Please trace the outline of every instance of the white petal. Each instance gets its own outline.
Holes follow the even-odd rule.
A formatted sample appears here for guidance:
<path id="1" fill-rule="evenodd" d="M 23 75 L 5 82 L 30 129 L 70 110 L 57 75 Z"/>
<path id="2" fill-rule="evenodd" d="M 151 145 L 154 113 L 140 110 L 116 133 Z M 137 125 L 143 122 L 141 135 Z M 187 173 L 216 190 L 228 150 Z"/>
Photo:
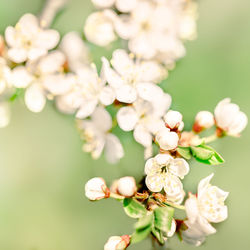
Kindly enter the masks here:
<path id="1" fill-rule="evenodd" d="M 157 173 L 160 173 L 161 171 L 161 167 L 158 163 L 157 165 L 154 158 L 151 158 L 146 161 L 144 171 L 146 175 L 153 175 Z"/>
<path id="2" fill-rule="evenodd" d="M 59 51 L 53 51 L 46 56 L 40 60 L 37 66 L 38 70 L 43 74 L 49 74 L 57 72 L 61 70 L 64 63 L 65 63 L 66 59 L 63 53 Z"/>
<path id="3" fill-rule="evenodd" d="M 116 88 L 116 89 L 121 87 L 124 83 L 124 82 L 120 76 L 111 68 L 109 63 L 107 59 L 103 57 L 102 58 L 102 68 L 101 72 L 102 78 L 103 78 L 108 82 L 111 87 Z"/>
<path id="4" fill-rule="evenodd" d="M 21 48 L 10 48 L 7 53 L 8 53 L 8 55 L 9 59 L 16 63 L 21 63 L 25 61 L 26 61 L 27 57 L 27 51 L 25 49 Z"/>
<path id="5" fill-rule="evenodd" d="M 38 48 L 34 47 L 30 49 L 29 49 L 27 53 L 28 53 L 27 55 L 29 60 L 34 61 L 41 57 L 46 55 L 47 54 L 47 50 L 43 48 Z"/>
<path id="6" fill-rule="evenodd" d="M 92 120 L 97 128 L 101 131 L 106 132 L 112 128 L 112 118 L 108 111 L 104 108 L 100 106 L 96 108 L 91 117 Z"/>
<path id="7" fill-rule="evenodd" d="M 133 71 L 134 67 L 134 63 L 125 50 L 121 49 L 118 49 L 113 52 L 112 57 L 111 63 L 115 70 L 122 76 L 126 76 L 126 74 L 131 74 Z"/>
<path id="8" fill-rule="evenodd" d="M 105 151 L 105 155 L 108 161 L 109 162 L 113 164 L 118 162 L 124 155 L 124 151 L 121 143 L 117 136 L 116 136 L 112 134 L 108 134 L 106 138 Z"/>
<path id="9" fill-rule="evenodd" d="M 19 88 L 25 88 L 32 82 L 33 78 L 33 77 L 27 70 L 24 66 L 19 66 L 15 68 L 12 71 L 11 79 L 11 83 L 14 87 Z"/>
<path id="10" fill-rule="evenodd" d="M 136 126 L 133 133 L 135 140 L 139 143 L 145 147 L 149 147 L 153 144 L 152 143 L 153 138 L 151 134 L 144 126 L 139 124 L 139 125 Z"/>
<path id="11" fill-rule="evenodd" d="M 123 39 L 127 40 L 135 36 L 139 30 L 139 25 L 136 23 L 134 21 L 129 15 L 125 15 L 123 14 L 121 15 L 120 15 L 116 18 L 114 23 L 115 29 L 118 35 Z"/>
<path id="12" fill-rule="evenodd" d="M 196 199 L 195 195 L 192 195 L 186 200 L 185 205 L 186 213 L 188 218 L 190 222 L 190 223 L 194 223 L 196 220 L 199 214 L 199 210 L 197 202 L 197 197 Z"/>
<path id="13" fill-rule="evenodd" d="M 116 92 L 117 100 L 121 102 L 128 103 L 132 103 L 136 100 L 137 96 L 137 92 L 135 88 L 127 84 L 123 85 L 117 89 L 116 88 Z"/>
<path id="14" fill-rule="evenodd" d="M 167 173 L 165 176 L 164 186 L 164 190 L 165 190 L 167 197 L 169 194 L 169 196 L 173 197 L 177 196 L 182 193 L 183 189 L 183 186 L 179 178 L 174 175 Z"/>
<path id="15" fill-rule="evenodd" d="M 110 87 L 109 86 L 105 86 L 102 90 L 99 97 L 100 101 L 103 105 L 107 106 L 113 103 L 116 97 L 114 90 Z"/>
<path id="16" fill-rule="evenodd" d="M 46 99 L 43 92 L 42 88 L 37 84 L 33 84 L 29 87 L 28 87 L 25 93 L 25 103 L 29 110 L 36 113 L 37 112 L 41 112 L 43 109 L 46 103 Z"/>
<path id="17" fill-rule="evenodd" d="M 131 107 L 124 107 L 120 109 L 117 114 L 117 120 L 118 124 L 122 130 L 126 131 L 130 131 L 134 129 L 136 124 L 138 120 L 138 118 L 137 114 L 133 108 Z"/>
<path id="18" fill-rule="evenodd" d="M 139 96 L 143 99 L 147 101 L 152 101 L 160 96 L 161 97 L 163 93 L 162 89 L 158 86 L 152 83 L 138 83 L 136 86 L 138 93 Z"/>
<path id="19" fill-rule="evenodd" d="M 165 78 L 166 78 L 167 74 L 166 70 L 165 69 L 162 65 L 155 61 L 144 61 L 138 65 L 137 66 L 137 71 L 139 75 L 138 77 L 138 81 L 145 82 L 149 82 L 158 83 Z"/>
<path id="20" fill-rule="evenodd" d="M 160 165 L 164 166 L 168 166 L 168 165 L 173 159 L 173 157 L 168 154 L 157 154 L 155 157 L 155 161 Z"/>
<path id="21" fill-rule="evenodd" d="M 189 164 L 182 158 L 177 158 L 175 159 L 170 163 L 169 170 L 171 173 L 181 178 L 185 178 L 183 177 L 188 174 L 189 170 Z"/>
<path id="22" fill-rule="evenodd" d="M 162 174 L 160 173 L 156 173 L 158 174 L 151 175 L 147 175 L 145 181 L 146 185 L 150 191 L 155 192 L 160 192 L 162 189 L 164 184 L 164 180 Z"/>
<path id="23" fill-rule="evenodd" d="M 10 47 L 15 47 L 16 43 L 16 31 L 14 27 L 10 26 L 8 26 L 5 31 L 5 39 L 7 43 Z"/>
<path id="24" fill-rule="evenodd" d="M 52 49 L 58 44 L 60 37 L 58 31 L 50 29 L 51 30 L 47 30 L 41 31 L 39 32 L 36 38 L 35 46 L 39 48 L 43 48 L 47 50 L 51 50 Z"/>
<path id="25" fill-rule="evenodd" d="M 95 99 L 91 99 L 93 100 L 84 100 L 81 105 L 80 109 L 78 110 L 76 114 L 76 118 L 81 119 L 83 119 L 89 116 L 93 113 L 95 109 L 97 104 L 97 100 Z"/>
<path id="26" fill-rule="evenodd" d="M 115 0 L 91 0 L 94 5 L 98 8 L 108 8 L 112 6 L 115 2 Z"/>
<path id="27" fill-rule="evenodd" d="M 71 74 L 64 75 L 62 74 L 55 74 L 53 75 L 49 75 L 45 77 L 44 76 L 43 83 L 42 81 L 44 87 L 51 93 L 54 95 L 62 95 L 68 93 L 72 88 L 75 82 L 75 77 Z"/>
<path id="28" fill-rule="evenodd" d="M 127 1 L 121 0 L 116 0 L 116 8 L 121 12 L 129 12 L 133 10 L 136 6 L 137 2 L 137 0 L 125 0 Z"/>
<path id="29" fill-rule="evenodd" d="M 204 178 L 199 182 L 198 187 L 198 199 L 202 196 L 205 191 L 206 193 L 206 191 L 209 186 L 210 182 L 214 175 L 213 173 L 211 174 L 205 178 Z"/>
<path id="30" fill-rule="evenodd" d="M 32 14 L 28 13 L 24 15 L 23 15 L 18 22 L 16 27 L 22 34 L 23 35 L 27 37 L 31 37 L 37 33 L 39 29 L 38 21 L 37 17 Z"/>

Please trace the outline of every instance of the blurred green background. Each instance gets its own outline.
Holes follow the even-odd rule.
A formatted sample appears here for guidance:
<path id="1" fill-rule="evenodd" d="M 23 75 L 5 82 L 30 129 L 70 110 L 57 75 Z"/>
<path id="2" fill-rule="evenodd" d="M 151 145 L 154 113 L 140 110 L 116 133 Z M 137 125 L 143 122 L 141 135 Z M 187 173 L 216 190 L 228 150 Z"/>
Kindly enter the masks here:
<path id="1" fill-rule="evenodd" d="M 133 175 L 140 179 L 144 164 L 142 147 L 134 143 L 131 136 L 122 135 L 122 141 L 126 150 L 126 157 L 118 164 L 109 166 L 103 158 L 95 162 L 86 154 L 81 151 L 81 142 L 72 117 L 68 117 L 58 113 L 51 104 L 47 104 L 46 108 L 41 114 L 33 114 L 26 109 L 22 101 L 18 100 L 13 106 L 12 120 L 10 126 L 0 131 L 0 250 L 100 250 L 109 236 L 132 233 L 134 220 L 127 218 L 118 202 L 109 200 L 91 203 L 84 196 L 84 185 L 89 178 L 102 175 L 110 185 L 112 179 L 125 175 Z M 186 44 L 187 56 L 181 60 L 164 85 L 166 90 L 173 96 L 173 108 L 183 112 L 188 129 L 197 111 L 206 109 L 212 111 L 219 100 L 229 96 L 250 116 L 250 0 L 202 0 L 199 5 L 198 40 Z M 213 183 L 230 192 L 227 203 L 229 207 L 229 219 L 217 226 L 217 234 L 210 236 L 200 249 L 206 250 L 235 249 L 245 250 L 250 249 L 249 225 L 250 221 L 250 167 L 248 154 L 249 150 L 250 131 L 248 127 L 240 139 L 226 138 L 213 144 L 227 161 L 223 167 L 210 167 L 193 163 L 191 172 L 185 179 L 185 189 L 195 192 L 198 181 L 212 172 L 216 172 Z M 85 18 L 92 8 L 89 0 L 71 0 L 67 8 L 57 19 L 53 26 L 63 34 L 72 30 L 82 31 Z M 0 0 L 0 32 L 3 33 L 6 25 L 14 25 L 21 15 L 28 12 L 36 14 L 40 11 L 44 1 L 40 0 Z M 195 249 L 173 237 L 168 245 L 168 249 Z M 152 250 L 151 242 L 148 240 L 130 248 L 140 250 Z M 92 52 L 97 63 L 102 53 L 111 54 L 92 46 Z"/>

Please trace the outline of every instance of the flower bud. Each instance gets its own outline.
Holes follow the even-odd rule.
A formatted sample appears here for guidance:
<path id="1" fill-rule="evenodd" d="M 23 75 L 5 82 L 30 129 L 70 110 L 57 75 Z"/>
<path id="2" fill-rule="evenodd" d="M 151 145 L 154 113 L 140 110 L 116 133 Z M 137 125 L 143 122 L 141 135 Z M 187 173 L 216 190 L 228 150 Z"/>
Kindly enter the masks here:
<path id="1" fill-rule="evenodd" d="M 130 243 L 130 236 L 128 235 L 125 235 L 121 236 L 111 236 L 108 240 L 104 246 L 104 250 L 123 250 L 127 248 Z"/>
<path id="2" fill-rule="evenodd" d="M 214 124 L 214 117 L 212 113 L 208 111 L 201 111 L 199 112 L 198 112 L 195 118 L 195 122 L 193 128 L 194 131 L 198 133 L 202 131 L 203 129 L 207 129 L 211 128 Z"/>
<path id="3" fill-rule="evenodd" d="M 136 182 L 134 178 L 135 177 L 131 177 L 127 176 L 127 177 L 120 178 L 118 181 L 117 186 L 118 193 L 126 197 L 132 197 L 135 193 L 137 190 Z"/>
<path id="4" fill-rule="evenodd" d="M 102 178 L 96 177 L 91 179 L 86 183 L 85 188 L 85 194 L 88 199 L 93 201 L 98 200 L 105 198 L 107 198 L 110 196 L 110 192 L 106 185 L 105 181 Z"/>
<path id="5" fill-rule="evenodd" d="M 177 128 L 180 132 L 183 129 L 184 125 L 183 121 L 182 120 L 182 114 L 180 112 L 171 110 L 167 112 L 163 118 L 165 122 L 166 126 L 172 130 L 177 130 Z"/>
<path id="6" fill-rule="evenodd" d="M 228 135 L 235 136 L 239 136 L 239 135 L 245 128 L 248 122 L 248 119 L 245 113 L 242 112 L 237 104 L 231 103 L 231 102 L 230 98 L 227 98 L 218 103 L 218 104 L 215 109 L 215 115 L 216 125 L 221 129 L 227 133 Z"/>
<path id="7" fill-rule="evenodd" d="M 178 134 L 174 132 L 171 132 L 168 128 L 164 128 L 157 132 L 155 139 L 156 141 L 159 145 L 161 149 L 166 150 L 172 150 L 176 148 L 177 148 L 179 139 Z"/>

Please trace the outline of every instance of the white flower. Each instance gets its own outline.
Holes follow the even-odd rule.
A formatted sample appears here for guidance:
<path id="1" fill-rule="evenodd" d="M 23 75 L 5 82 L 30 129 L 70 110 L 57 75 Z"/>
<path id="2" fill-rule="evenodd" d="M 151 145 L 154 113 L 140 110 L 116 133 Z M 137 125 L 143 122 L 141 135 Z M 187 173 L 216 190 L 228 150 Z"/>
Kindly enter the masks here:
<path id="1" fill-rule="evenodd" d="M 6 63 L 6 62 L 1 56 L 0 58 L 0 95 L 5 92 L 8 88 L 11 88 L 10 77 L 11 79 L 11 71 L 10 69 Z"/>
<path id="2" fill-rule="evenodd" d="M 10 108 L 8 104 L 9 103 L 4 102 L 0 102 L 0 128 L 4 128 L 5 127 L 9 124 L 10 120 Z"/>
<path id="3" fill-rule="evenodd" d="M 49 27 L 53 21 L 56 15 L 65 5 L 68 1 L 69 0 L 47 0 L 45 5 L 43 9 L 39 19 L 40 19 L 40 25 L 43 27 Z"/>
<path id="4" fill-rule="evenodd" d="M 74 32 L 70 32 L 65 35 L 64 36 L 60 44 L 60 48 L 66 56 L 68 65 L 71 70 L 75 71 L 79 68 L 80 68 L 84 65 L 89 64 L 90 60 L 90 57 L 88 49 L 86 45 L 83 41 L 79 33 L 72 31 Z"/>
<path id="5" fill-rule="evenodd" d="M 212 113 L 208 111 L 202 111 L 198 112 L 195 118 L 195 123 L 193 127 L 193 128 L 195 132 L 199 132 L 203 130 L 203 129 L 207 129 L 211 128 L 214 124 L 214 117 Z"/>
<path id="6" fill-rule="evenodd" d="M 133 134 L 136 141 L 145 147 L 145 159 L 151 157 L 152 153 L 152 145 L 153 137 L 160 129 L 164 128 L 164 123 L 162 119 L 162 116 L 166 111 L 169 107 L 171 103 L 171 98 L 168 94 L 162 93 L 162 95 L 157 98 L 157 101 L 151 102 L 144 101 L 140 99 L 135 102 L 132 106 L 124 107 L 120 108 L 117 114 L 117 120 L 119 127 L 125 131 L 129 131 L 134 130 Z"/>
<path id="7" fill-rule="evenodd" d="M 136 6 L 138 0 L 125 0 L 127 1 L 121 0 L 116 0 L 115 3 L 116 7 L 120 12 L 124 12 L 124 13 L 132 11 Z"/>
<path id="8" fill-rule="evenodd" d="M 10 26 L 6 28 L 5 33 L 5 38 L 8 45 L 10 47 L 8 51 L 8 55 L 11 60 L 17 63 L 21 63 L 27 60 L 27 59 L 31 60 L 35 60 L 42 56 L 46 55 L 49 50 L 54 48 L 57 44 L 59 40 L 59 34 L 57 31 L 49 29 L 50 30 L 45 30 L 39 27 L 38 20 L 34 15 L 30 14 L 25 14 L 18 22 L 15 27 Z"/>
<path id="9" fill-rule="evenodd" d="M 224 202 L 228 195 L 228 192 L 226 192 L 217 187 L 210 184 L 213 174 L 201 180 L 198 186 L 198 191 L 197 196 L 190 194 L 190 196 L 185 203 L 186 211 L 188 219 L 185 223 L 189 228 L 183 232 L 183 239 L 189 243 L 193 244 L 197 246 L 201 244 L 205 240 L 205 236 L 212 234 L 216 232 L 216 229 L 209 223 L 218 223 L 224 221 L 228 216 L 228 211 L 227 206 L 224 205 Z"/>
<path id="10" fill-rule="evenodd" d="M 159 82 L 165 75 L 165 70 L 163 70 L 162 66 L 153 61 L 146 61 L 148 62 L 140 61 L 134 61 L 128 54 L 125 50 L 119 49 L 113 52 L 111 63 L 114 69 L 111 68 L 109 63 L 106 58 L 102 58 L 103 64 L 102 73 L 105 79 L 106 79 L 110 86 L 114 88 L 116 92 L 116 97 L 118 101 L 126 103 L 132 103 L 139 97 L 145 100 L 150 101 L 157 98 L 157 96 L 162 95 L 162 89 L 154 84 Z"/>
<path id="11" fill-rule="evenodd" d="M 105 198 L 108 198 L 110 194 L 110 192 L 106 185 L 105 181 L 102 178 L 96 177 L 91 179 L 86 183 L 85 188 L 85 194 L 88 199 L 93 201 L 98 200 Z"/>
<path id="12" fill-rule="evenodd" d="M 106 46 L 108 45 L 115 40 L 116 40 L 116 36 L 114 32 L 113 22 L 116 17 L 116 13 L 114 11 L 106 9 L 108 10 L 106 10 L 101 11 L 92 13 L 87 19 L 84 28 L 84 32 L 86 36 L 87 39 L 91 42 L 99 46 Z"/>
<path id="13" fill-rule="evenodd" d="M 183 129 L 184 125 L 183 121 L 182 120 L 182 115 L 181 113 L 177 111 L 170 110 L 166 113 L 168 114 L 165 114 L 163 118 L 166 124 L 166 126 L 172 130 L 177 130 L 181 131 Z"/>
<path id="14" fill-rule="evenodd" d="M 52 99 L 53 96 L 62 95 L 70 91 L 74 83 L 74 77 L 71 73 L 67 74 L 63 74 L 62 67 L 65 61 L 65 56 L 59 51 L 54 51 L 36 61 L 29 62 L 24 66 L 19 66 L 13 69 L 11 77 L 11 82 L 14 87 L 19 88 L 27 88 L 25 95 L 25 101 L 27 108 L 33 112 L 41 112 L 46 104 L 46 96 L 50 94 Z"/>
<path id="15" fill-rule="evenodd" d="M 239 136 L 240 134 L 245 128 L 248 122 L 248 119 L 245 113 L 242 112 L 237 104 L 231 103 L 231 102 L 230 98 L 226 98 L 221 101 L 220 101 L 216 107 L 214 112 L 215 114 L 216 125 L 221 129 L 231 136 Z"/>
<path id="16" fill-rule="evenodd" d="M 115 163 L 124 156 L 124 152 L 121 144 L 118 138 L 113 134 L 109 132 L 112 126 L 112 120 L 110 115 L 105 109 L 101 107 L 97 107 L 91 116 L 91 120 L 85 120 L 79 121 L 78 128 L 83 131 L 83 139 L 85 140 L 85 144 L 83 146 L 83 150 L 86 152 L 90 152 L 93 158 L 95 159 L 99 158 L 103 150 L 105 150 L 105 155 L 107 159 L 110 163 Z"/>
<path id="17" fill-rule="evenodd" d="M 97 71 L 96 67 L 93 63 L 92 67 L 87 66 L 79 68 L 76 73 L 77 79 L 77 84 L 75 87 L 75 93 L 81 101 L 76 114 L 76 118 L 82 119 L 87 117 L 93 113 L 98 103 L 99 103 L 105 106 L 112 104 L 115 99 L 115 93 L 111 87 L 106 85 L 106 81 L 99 77 Z"/>
<path id="18" fill-rule="evenodd" d="M 130 50 L 139 57 L 147 59 L 155 58 L 166 64 L 171 64 L 184 55 L 185 51 L 182 40 L 191 39 L 195 37 L 196 26 L 195 22 L 196 16 L 196 10 L 192 1 L 186 2 L 180 0 L 162 1 L 151 1 L 142 0 L 138 1 L 128 1 L 132 2 L 132 6 L 128 8 L 129 14 L 120 15 L 115 22 L 115 27 L 116 31 L 121 38 L 128 40 L 128 45 Z"/>
<path id="19" fill-rule="evenodd" d="M 124 236 L 111 236 L 108 240 L 104 246 L 104 250 L 123 250 L 127 248 L 130 243 L 130 236 L 126 235 L 122 235 Z"/>
<path id="20" fill-rule="evenodd" d="M 134 177 L 127 176 L 119 179 L 117 183 L 117 189 L 118 193 L 126 197 L 132 197 L 135 193 L 137 190 L 136 182 L 134 178 Z"/>
<path id="21" fill-rule="evenodd" d="M 145 182 L 149 190 L 153 192 L 160 192 L 163 187 L 167 197 L 168 201 L 169 200 L 180 204 L 183 200 L 184 196 L 183 186 L 179 178 L 184 178 L 184 176 L 188 174 L 189 170 L 189 166 L 187 162 L 182 158 L 178 158 L 174 159 L 174 158 L 167 154 L 159 154 L 152 158 L 148 159 L 145 165 L 145 170 L 146 178 Z"/>
<path id="22" fill-rule="evenodd" d="M 164 127 L 156 133 L 155 139 L 156 141 L 159 145 L 161 149 L 166 150 L 172 150 L 177 148 L 179 140 L 179 137 L 177 133 L 175 132 L 171 132 L 169 128 Z"/>

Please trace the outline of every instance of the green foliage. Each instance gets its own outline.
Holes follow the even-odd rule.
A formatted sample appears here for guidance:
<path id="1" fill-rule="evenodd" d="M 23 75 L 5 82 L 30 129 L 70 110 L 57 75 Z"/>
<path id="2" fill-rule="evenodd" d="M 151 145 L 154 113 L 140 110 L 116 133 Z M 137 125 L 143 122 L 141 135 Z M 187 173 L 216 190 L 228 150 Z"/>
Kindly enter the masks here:
<path id="1" fill-rule="evenodd" d="M 198 161 L 205 164 L 212 165 L 217 165 L 221 164 L 225 162 L 221 155 L 218 153 L 211 147 L 207 145 L 203 144 L 200 144 L 202 145 L 187 147 L 180 147 L 180 145 L 177 149 L 177 152 L 184 158 L 188 160 L 191 159 L 192 156 Z"/>
<path id="2" fill-rule="evenodd" d="M 123 204 L 124 210 L 127 215 L 132 218 L 139 218 L 143 217 L 146 213 L 147 211 L 144 205 L 143 205 L 134 199 L 130 198 L 125 198 L 123 202 Z"/>

